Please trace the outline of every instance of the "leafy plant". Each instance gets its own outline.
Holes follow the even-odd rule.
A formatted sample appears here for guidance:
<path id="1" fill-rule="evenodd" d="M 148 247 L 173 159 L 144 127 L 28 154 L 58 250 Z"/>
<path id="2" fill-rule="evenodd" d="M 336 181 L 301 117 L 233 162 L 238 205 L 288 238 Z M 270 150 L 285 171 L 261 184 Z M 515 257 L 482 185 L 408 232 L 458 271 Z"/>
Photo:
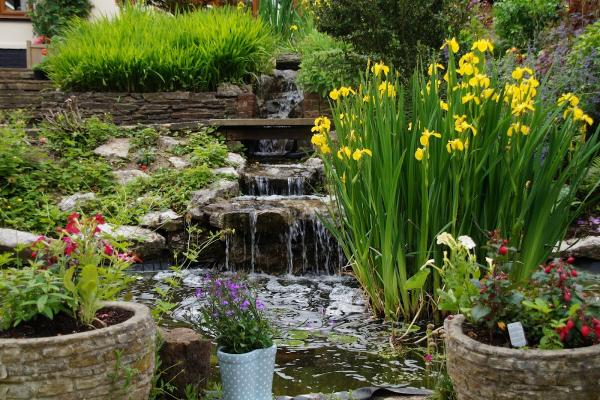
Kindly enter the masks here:
<path id="1" fill-rule="evenodd" d="M 335 198 L 329 227 L 351 261 L 355 275 L 368 294 L 374 310 L 389 317 L 411 317 L 418 311 L 425 292 L 434 293 L 441 285 L 436 272 L 422 288 L 420 267 L 430 259 L 442 259 L 434 247 L 437 234 L 446 231 L 454 236 L 469 235 L 477 243 L 485 243 L 487 232 L 499 229 L 512 239 L 509 246 L 517 250 L 509 254 L 514 264 L 511 274 L 518 281 L 525 281 L 562 238 L 581 207 L 573 207 L 578 189 L 599 146 L 597 132 L 583 142 L 581 136 L 591 123 L 590 119 L 577 105 L 579 100 L 572 94 L 564 94 L 557 103 L 537 96 L 540 85 L 528 67 L 518 67 L 512 73 L 511 81 L 501 86 L 494 71 L 487 70 L 486 56 L 494 47 L 486 40 L 474 42 L 474 51 L 464 54 L 456 65 L 454 57 L 460 46 L 455 40 L 448 40 L 446 46 L 450 49 L 448 65 L 430 65 L 431 77 L 417 70 L 409 86 L 410 102 L 394 70 L 381 63 L 373 65 L 358 88 L 344 87 L 331 90 L 333 121 L 319 117 L 315 122 L 313 141 L 324 162 L 330 191 Z M 329 133 L 333 124 L 336 132 L 335 140 Z"/>
<path id="2" fill-rule="evenodd" d="M 73 18 L 77 18 L 86 19 L 92 9 L 92 5 L 89 0 L 35 0 L 30 3 L 32 8 L 29 14 L 35 34 L 46 39 L 62 34 Z"/>
<path id="3" fill-rule="evenodd" d="M 236 277 L 225 279 L 213 276 L 206 276 L 204 287 L 196 289 L 196 296 L 201 302 L 201 308 L 202 320 L 198 322 L 213 334 L 217 343 L 225 353 L 242 354 L 258 349 L 270 348 L 273 344 L 273 328 L 264 314 L 264 304 L 259 300 L 254 298 L 246 284 Z"/>
<path id="4" fill-rule="evenodd" d="M 50 319 L 62 312 L 69 312 L 76 301 L 63 291 L 61 277 L 50 270 L 45 270 L 35 266 L 27 266 L 22 268 L 14 268 L 0 269 L 0 329 L 5 330 L 15 327 L 22 323 L 30 321 L 42 315 Z"/>
<path id="5" fill-rule="evenodd" d="M 352 44 L 357 52 L 378 60 L 382 59 L 396 66 L 401 74 L 409 74 L 415 67 L 418 57 L 426 55 L 441 45 L 445 36 L 448 23 L 454 19 L 444 19 L 444 6 L 442 1 L 430 0 L 415 1 L 409 0 L 338 0 L 336 1 L 313 1 L 312 8 L 317 29 Z"/>
<path id="6" fill-rule="evenodd" d="M 64 89 L 78 90 L 144 92 L 185 90 L 195 91 L 214 90 L 220 82 L 244 82 L 256 74 L 269 71 L 272 65 L 271 59 L 275 46 L 275 40 L 266 24 L 246 13 L 242 13 L 228 7 L 173 15 L 151 11 L 138 6 L 128 6 L 123 9 L 118 17 L 112 19 L 104 18 L 92 22 L 80 21 L 65 31 L 63 40 L 53 42 L 46 69 L 51 80 Z"/>
<path id="7" fill-rule="evenodd" d="M 259 16 L 263 21 L 272 27 L 272 29 L 284 38 L 289 38 L 295 34 L 299 29 L 305 25 L 303 17 L 296 0 L 267 0 L 259 2 Z"/>
<path id="8" fill-rule="evenodd" d="M 66 227 L 59 229 L 60 234 L 59 238 L 54 240 L 42 237 L 32 246 L 36 260 L 35 265 L 51 267 L 63 281 L 61 286 L 68 295 L 74 299 L 72 306 L 74 315 L 85 325 L 92 325 L 97 311 L 102 307 L 101 302 L 105 300 L 114 300 L 127 286 L 133 277 L 124 272 L 137 257 L 124 252 L 125 245 L 116 241 L 108 234 L 104 234 L 100 226 L 106 223 L 101 215 L 81 219 L 79 213 L 72 213 L 68 218 Z"/>
<path id="9" fill-rule="evenodd" d="M 560 2 L 560 0 L 499 0 L 494 2 L 493 10 L 494 18 L 494 28 L 501 40 L 504 48 L 515 47 L 522 49 L 527 49 L 530 45 L 536 47 L 539 33 L 551 22 L 557 19 Z"/>
<path id="10" fill-rule="evenodd" d="M 367 58 L 356 53 L 351 45 L 322 33 L 313 31 L 299 42 L 298 46 L 302 59 L 300 72 L 298 72 L 297 81 L 306 92 L 317 93 L 325 97 L 331 88 L 346 85 L 358 85 L 361 71 L 367 62 Z"/>

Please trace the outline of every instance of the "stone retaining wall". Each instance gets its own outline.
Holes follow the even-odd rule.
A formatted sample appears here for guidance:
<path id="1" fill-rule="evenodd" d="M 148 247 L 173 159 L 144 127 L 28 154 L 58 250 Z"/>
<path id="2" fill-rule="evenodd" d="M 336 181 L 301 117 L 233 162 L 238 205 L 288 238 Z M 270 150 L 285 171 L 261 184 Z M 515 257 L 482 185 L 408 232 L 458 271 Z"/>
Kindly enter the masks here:
<path id="1" fill-rule="evenodd" d="M 99 400 L 114 399 L 147 400 L 151 386 L 151 379 L 154 371 L 156 327 L 147 307 L 133 303 L 113 302 L 106 305 L 134 311 L 135 315 L 123 323 L 102 329 L 88 332 L 47 338 L 31 339 L 0 339 L 0 400 L 28 400 L 32 399 L 59 400 Z M 116 349 L 121 352 L 120 360 L 118 366 Z"/>
<path id="2" fill-rule="evenodd" d="M 256 98 L 248 87 L 243 88 L 228 84 L 221 85 L 216 92 L 185 92 L 127 93 L 105 92 L 64 92 L 54 89 L 50 81 L 33 79 L 32 73 L 25 70 L 0 69 L 0 110 L 24 109 L 36 120 L 42 119 L 45 114 L 59 109 L 67 99 L 74 99 L 82 115 L 86 117 L 108 113 L 112 115 L 114 122 L 118 124 L 157 123 L 173 123 L 225 118 L 253 118 L 256 114 Z"/>
<path id="3" fill-rule="evenodd" d="M 600 345 L 575 349 L 561 350 L 521 350 L 487 345 L 471 339 L 462 332 L 463 316 L 459 315 L 445 321 L 445 340 L 448 372 L 452 380 L 459 400 L 514 400 L 518 399 L 537 400 L 585 400 L 598 399 L 600 395 Z"/>

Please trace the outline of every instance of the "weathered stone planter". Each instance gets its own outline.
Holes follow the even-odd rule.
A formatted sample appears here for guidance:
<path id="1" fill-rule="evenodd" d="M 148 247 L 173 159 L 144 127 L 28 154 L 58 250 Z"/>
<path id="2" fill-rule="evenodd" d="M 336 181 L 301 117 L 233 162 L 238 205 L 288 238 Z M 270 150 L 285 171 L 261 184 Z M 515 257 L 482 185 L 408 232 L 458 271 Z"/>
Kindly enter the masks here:
<path id="1" fill-rule="evenodd" d="M 155 351 L 156 326 L 147 307 L 136 303 L 110 302 L 105 305 L 134 312 L 133 316 L 125 322 L 102 329 L 76 334 L 35 339 L 0 339 L 0 399 L 13 400 L 46 399 L 60 400 L 93 399 L 115 399 L 148 400 L 154 367 Z"/>
<path id="2" fill-rule="evenodd" d="M 521 350 L 487 345 L 474 340 L 462 333 L 463 318 L 462 314 L 446 320 L 444 325 L 446 334 L 445 340 L 448 372 L 452 380 L 459 400 L 492 400 L 501 399 L 514 400 L 519 399 L 538 400 L 583 400 L 598 399 L 600 391 L 600 345 L 576 349 L 560 350 Z"/>

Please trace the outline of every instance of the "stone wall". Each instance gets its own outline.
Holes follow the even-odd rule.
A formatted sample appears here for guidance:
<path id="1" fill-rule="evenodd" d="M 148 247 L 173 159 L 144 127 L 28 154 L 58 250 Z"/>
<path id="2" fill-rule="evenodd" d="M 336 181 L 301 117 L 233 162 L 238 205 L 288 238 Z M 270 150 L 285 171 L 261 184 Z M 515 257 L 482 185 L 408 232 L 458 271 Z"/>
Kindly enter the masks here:
<path id="1" fill-rule="evenodd" d="M 225 118 L 253 118 L 256 114 L 256 99 L 248 86 L 243 88 L 228 84 L 221 85 L 216 92 L 182 92 L 130 93 L 102 92 L 92 92 L 68 93 L 54 89 L 50 81 L 33 79 L 32 71 L 22 70 L 0 69 L 0 110 L 25 109 L 34 118 L 38 120 L 51 111 L 56 111 L 69 99 L 74 100 L 83 116 L 99 115 L 107 113 L 111 114 L 116 124 L 134 124 L 173 123 Z"/>
<path id="2" fill-rule="evenodd" d="M 34 399 L 57 400 L 95 400 L 116 399 L 147 400 L 151 386 L 151 380 L 154 370 L 156 338 L 156 327 L 147 307 L 138 304 L 117 302 L 106 304 L 130 310 L 136 313 L 130 319 L 120 324 L 98 330 L 75 334 L 37 339 L 0 339 L 0 400 L 25 400 Z M 117 350 L 121 352 L 120 360 L 117 365 Z"/>
<path id="3" fill-rule="evenodd" d="M 445 340 L 448 372 L 452 380 L 459 400 L 514 400 L 518 399 L 537 400 L 583 400 L 598 399 L 600 391 L 600 345 L 568 350 L 521 350 L 487 345 L 474 340 L 464 334 L 461 327 L 465 317 L 459 315 L 445 321 Z"/>

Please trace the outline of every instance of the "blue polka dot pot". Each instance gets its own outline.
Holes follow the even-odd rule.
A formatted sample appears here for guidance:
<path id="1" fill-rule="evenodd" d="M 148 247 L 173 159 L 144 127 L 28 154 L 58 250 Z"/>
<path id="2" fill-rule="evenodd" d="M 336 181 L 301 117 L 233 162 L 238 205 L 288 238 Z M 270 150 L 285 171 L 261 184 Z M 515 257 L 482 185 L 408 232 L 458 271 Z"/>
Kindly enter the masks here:
<path id="1" fill-rule="evenodd" d="M 277 349 L 275 343 L 271 348 L 255 350 L 251 352 L 242 354 L 231 354 L 222 352 L 220 348 L 217 352 L 222 384 L 223 400 L 273 400 L 272 386 L 275 363 L 275 358 Z"/>

